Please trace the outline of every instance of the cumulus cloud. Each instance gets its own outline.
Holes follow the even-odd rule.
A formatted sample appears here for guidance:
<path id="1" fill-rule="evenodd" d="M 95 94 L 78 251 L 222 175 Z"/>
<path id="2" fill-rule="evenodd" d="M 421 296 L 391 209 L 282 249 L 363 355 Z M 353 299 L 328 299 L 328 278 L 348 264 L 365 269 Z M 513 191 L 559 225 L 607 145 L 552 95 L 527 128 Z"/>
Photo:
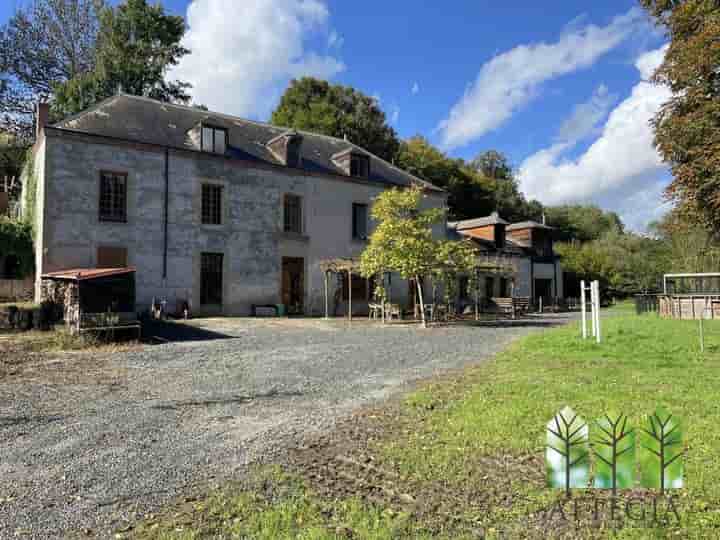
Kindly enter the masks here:
<path id="1" fill-rule="evenodd" d="M 602 56 L 617 46 L 647 21 L 641 9 L 633 8 L 628 12 L 615 18 L 606 26 L 587 25 L 581 28 L 572 25 L 565 30 L 557 42 L 521 45 L 496 56 L 483 65 L 474 83 L 470 85 L 463 96 L 451 109 L 447 118 L 438 125 L 444 147 L 449 148 L 463 146 L 501 125 L 516 112 L 538 95 L 542 83 L 591 65 Z"/>
<path id="2" fill-rule="evenodd" d="M 602 134 L 577 158 L 568 158 L 567 154 L 575 147 L 575 140 L 562 140 L 528 157 L 520 166 L 519 177 L 522 189 L 529 197 L 536 198 L 547 204 L 593 201 L 602 205 L 619 208 L 628 222 L 637 224 L 654 216 L 662 204 L 660 195 L 668 177 L 668 172 L 653 144 L 653 133 L 650 121 L 661 106 L 670 96 L 669 89 L 644 80 L 662 61 L 665 48 L 642 54 L 635 63 L 642 79 L 633 87 L 630 95 L 613 109 L 602 129 Z M 637 204 L 638 198 L 646 201 L 643 205 Z"/>
<path id="3" fill-rule="evenodd" d="M 602 84 L 595 91 L 590 99 L 586 102 L 576 105 L 572 113 L 563 123 L 558 132 L 558 140 L 562 142 L 574 142 L 579 141 L 593 134 L 597 131 L 598 125 L 605 117 L 617 98 L 617 96 L 609 93 L 606 85 Z"/>
<path id="4" fill-rule="evenodd" d="M 420 88 L 418 82 L 415 82 L 412 87 L 411 90 L 412 95 L 416 95 L 420 92 Z"/>
<path id="5" fill-rule="evenodd" d="M 187 10 L 188 29 L 182 44 L 192 50 L 169 75 L 193 83 L 192 96 L 195 102 L 207 105 L 211 109 L 242 116 L 263 117 L 269 113 L 275 101 L 290 78 L 311 75 L 329 79 L 346 68 L 341 60 L 332 56 L 306 50 L 306 40 L 312 33 L 325 29 L 330 13 L 322 0 L 214 0 L 193 0 Z"/>

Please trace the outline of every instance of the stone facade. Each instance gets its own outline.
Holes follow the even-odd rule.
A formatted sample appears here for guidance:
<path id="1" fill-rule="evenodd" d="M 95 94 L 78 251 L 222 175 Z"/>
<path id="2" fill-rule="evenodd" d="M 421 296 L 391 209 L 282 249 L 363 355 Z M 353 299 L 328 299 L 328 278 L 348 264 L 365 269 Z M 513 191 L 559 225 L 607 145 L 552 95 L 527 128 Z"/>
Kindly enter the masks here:
<path id="1" fill-rule="evenodd" d="M 98 247 L 126 248 L 128 265 L 137 267 L 137 309 L 148 309 L 153 298 L 166 298 L 170 310 L 187 300 L 194 314 L 248 315 L 253 304 L 276 304 L 281 302 L 281 266 L 283 257 L 296 257 L 304 259 L 304 302 L 306 313 L 319 314 L 323 308 L 323 276 L 317 265 L 326 258 L 359 256 L 366 242 L 352 239 L 352 203 L 369 204 L 386 187 L 373 182 L 307 173 L 298 169 L 254 165 L 250 162 L 150 145 L 135 144 L 46 128 L 44 140 L 36 147 L 35 167 L 37 176 L 37 296 L 40 292 L 40 276 L 45 273 L 73 268 L 97 267 Z M 99 221 L 99 195 L 101 170 L 127 173 L 127 222 L 121 223 Z M 223 254 L 223 306 L 200 305 L 200 262 L 202 252 Z M 204 183 L 222 185 L 222 225 L 201 224 L 201 190 Z M 302 210 L 302 234 L 282 233 L 284 194 L 300 195 Z M 406 303 L 408 287 L 401 279 L 393 279 L 392 298 Z M 445 194 L 436 192 L 427 196 L 427 205 L 444 207 Z M 167 237 L 165 226 L 166 169 L 167 173 Z M 361 313 L 364 306 L 358 301 L 357 308 Z"/>

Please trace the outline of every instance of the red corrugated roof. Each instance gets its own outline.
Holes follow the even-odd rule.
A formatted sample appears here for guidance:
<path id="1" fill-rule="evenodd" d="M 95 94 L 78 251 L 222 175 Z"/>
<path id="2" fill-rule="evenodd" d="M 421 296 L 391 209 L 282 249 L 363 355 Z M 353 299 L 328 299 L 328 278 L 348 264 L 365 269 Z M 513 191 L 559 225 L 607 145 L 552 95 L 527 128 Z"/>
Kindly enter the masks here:
<path id="1" fill-rule="evenodd" d="M 136 271 L 135 267 L 127 267 L 123 268 L 89 268 L 71 269 L 47 273 L 42 275 L 42 278 L 68 279 L 73 280 L 85 280 L 124 274 L 129 273 L 133 273 Z"/>

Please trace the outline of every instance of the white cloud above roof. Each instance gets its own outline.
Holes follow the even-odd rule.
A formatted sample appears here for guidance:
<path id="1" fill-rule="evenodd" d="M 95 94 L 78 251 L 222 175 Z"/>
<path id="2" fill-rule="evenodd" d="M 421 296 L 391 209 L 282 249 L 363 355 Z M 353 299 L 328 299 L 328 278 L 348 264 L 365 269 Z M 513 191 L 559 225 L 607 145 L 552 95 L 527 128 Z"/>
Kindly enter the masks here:
<path id="1" fill-rule="evenodd" d="M 519 177 L 522 189 L 529 196 L 547 204 L 556 204 L 572 202 L 595 202 L 604 206 L 618 208 L 626 222 L 635 228 L 642 228 L 648 220 L 658 218 L 657 214 L 666 208 L 661 199 L 662 188 L 666 185 L 669 174 L 653 143 L 654 134 L 650 122 L 659 109 L 671 96 L 669 89 L 646 80 L 662 61 L 666 47 L 642 54 L 635 63 L 641 79 L 633 88 L 630 95 L 611 111 L 599 137 L 578 157 L 567 157 L 577 141 L 562 140 L 528 157 L 520 166 Z"/>
<path id="2" fill-rule="evenodd" d="M 330 14 L 324 1 L 318 0 L 192 0 L 187 11 L 188 30 L 182 44 L 191 50 L 169 74 L 169 78 L 184 80 L 193 84 L 192 95 L 194 102 L 222 112 L 256 118 L 267 117 L 290 78 L 310 75 L 328 79 L 344 70 L 346 65 L 337 57 L 306 49 L 307 39 L 316 32 L 326 31 Z M 331 31 L 329 40 L 337 48 L 342 37 Z"/>
<path id="3" fill-rule="evenodd" d="M 450 149 L 463 146 L 500 126 L 516 112 L 538 96 L 542 83 L 592 65 L 601 57 L 620 44 L 642 25 L 646 23 L 646 17 L 640 8 L 633 8 L 626 13 L 616 17 L 606 26 L 587 25 L 580 28 L 575 23 L 566 28 L 558 41 L 551 43 L 541 42 L 521 45 L 495 56 L 483 65 L 474 82 L 468 87 L 460 100 L 452 106 L 447 118 L 438 125 L 443 147 Z"/>

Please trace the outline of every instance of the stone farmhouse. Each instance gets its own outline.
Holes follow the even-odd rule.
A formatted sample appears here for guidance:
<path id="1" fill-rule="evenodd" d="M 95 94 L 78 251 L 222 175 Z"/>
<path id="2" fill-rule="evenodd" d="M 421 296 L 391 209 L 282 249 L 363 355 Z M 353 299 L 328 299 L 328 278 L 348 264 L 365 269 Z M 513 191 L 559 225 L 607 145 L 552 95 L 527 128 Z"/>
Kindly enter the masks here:
<path id="1" fill-rule="evenodd" d="M 195 108 L 158 102 L 144 97 L 118 94 L 75 116 L 50 127 L 46 105 L 38 106 L 38 132 L 29 174 L 25 177 L 22 212 L 34 214 L 36 234 L 36 296 L 39 300 L 41 275 L 68 269 L 136 267 L 137 310 L 148 309 L 153 299 L 166 301 L 170 312 L 187 302 L 195 315 L 248 315 L 254 305 L 285 304 L 289 313 L 322 314 L 325 280 L 320 263 L 329 259 L 359 257 L 374 226 L 368 212 L 374 198 L 385 189 L 416 184 L 424 187 L 426 206 L 445 208 L 447 199 L 445 191 L 392 165 L 347 140 L 283 128 Z M 489 251 L 495 250 L 514 259 L 518 272 L 516 294 L 562 296 L 560 270 L 547 227 L 534 223 L 509 225 L 495 216 L 440 226 L 435 234 L 470 236 Z M 335 314 L 345 314 L 350 294 L 354 311 L 365 313 L 372 286 L 366 279 L 332 280 Z M 413 302 L 408 283 L 392 275 L 387 285 L 393 301 L 407 306 Z M 499 279 L 485 289 L 495 295 L 508 292 Z"/>

